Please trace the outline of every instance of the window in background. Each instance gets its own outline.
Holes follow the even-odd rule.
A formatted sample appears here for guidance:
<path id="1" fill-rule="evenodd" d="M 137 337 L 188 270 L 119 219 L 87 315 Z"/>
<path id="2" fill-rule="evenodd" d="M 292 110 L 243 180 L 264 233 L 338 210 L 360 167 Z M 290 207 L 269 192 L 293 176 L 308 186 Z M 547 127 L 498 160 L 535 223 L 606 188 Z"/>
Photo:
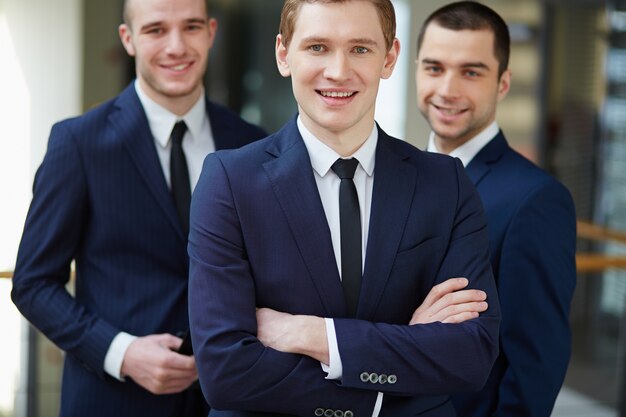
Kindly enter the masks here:
<path id="1" fill-rule="evenodd" d="M 0 279 L 0 317 L 2 321 L 2 336 L 3 342 L 0 348 L 0 385 L 0 417 L 10 417 L 14 416 L 17 388 L 20 383 L 20 353 L 22 344 L 20 335 L 21 329 L 21 316 L 10 300 L 11 281 L 7 279 Z"/>
<path id="2" fill-rule="evenodd" d="M 30 107 L 29 96 L 23 73 L 17 57 L 14 44 L 5 15 L 0 10 L 0 54 L 3 58 L 0 67 L 0 121 L 3 131 L 0 143 L 0 186 L 2 200 L 0 222 L 0 271 L 8 271 L 13 269 L 17 248 L 28 203 L 28 188 L 30 160 L 29 127 Z M 2 338 L 3 342 L 0 346 L 0 417 L 13 417 L 15 409 L 15 397 L 19 384 L 20 353 L 22 348 L 21 337 L 21 316 L 10 300 L 11 281 L 0 277 L 0 320 L 2 324 Z"/>

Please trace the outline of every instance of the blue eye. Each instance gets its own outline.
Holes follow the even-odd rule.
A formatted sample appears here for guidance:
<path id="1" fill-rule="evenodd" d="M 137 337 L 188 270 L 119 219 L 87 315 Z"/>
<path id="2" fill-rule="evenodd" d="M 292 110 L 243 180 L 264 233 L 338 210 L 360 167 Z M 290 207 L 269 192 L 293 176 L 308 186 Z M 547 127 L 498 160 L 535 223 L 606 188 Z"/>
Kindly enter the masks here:
<path id="1" fill-rule="evenodd" d="M 364 54 L 370 51 L 369 50 L 369 49 L 365 47 L 356 47 L 355 50 L 358 54 Z"/>

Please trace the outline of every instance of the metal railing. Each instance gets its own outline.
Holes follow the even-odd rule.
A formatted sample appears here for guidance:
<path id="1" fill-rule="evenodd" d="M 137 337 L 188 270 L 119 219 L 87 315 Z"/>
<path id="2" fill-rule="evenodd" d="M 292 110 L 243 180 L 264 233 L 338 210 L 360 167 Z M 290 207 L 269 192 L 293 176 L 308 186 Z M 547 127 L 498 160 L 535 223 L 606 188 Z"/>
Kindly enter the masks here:
<path id="1" fill-rule="evenodd" d="M 607 255 L 596 253 L 576 253 L 576 259 L 577 271 L 581 273 L 600 272 L 609 268 L 626 268 L 626 255 Z M 580 238 L 603 242 L 614 242 L 626 245 L 626 233 L 606 228 L 584 221 L 579 220 L 577 223 L 577 235 Z"/>
<path id="2" fill-rule="evenodd" d="M 597 253 L 576 253 L 576 259 L 577 271 L 581 273 L 600 272 L 609 268 L 626 268 L 626 255 L 622 256 L 616 255 L 605 255 Z M 626 245 L 626 233 L 601 227 L 588 222 L 579 220 L 577 223 L 577 234 L 579 238 L 605 242 L 614 242 Z M 0 271 L 0 279 L 5 278 L 10 279 L 13 275 L 13 271 Z"/>

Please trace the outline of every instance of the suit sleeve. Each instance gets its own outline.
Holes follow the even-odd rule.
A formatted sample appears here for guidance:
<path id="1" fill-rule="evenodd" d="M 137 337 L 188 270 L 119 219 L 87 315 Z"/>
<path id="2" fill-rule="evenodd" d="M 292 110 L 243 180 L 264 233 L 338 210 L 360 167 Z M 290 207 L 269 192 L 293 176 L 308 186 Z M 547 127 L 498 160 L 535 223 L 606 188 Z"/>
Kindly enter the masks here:
<path id="1" fill-rule="evenodd" d="M 498 288 L 502 305 L 501 350 L 508 363 L 500 385 L 499 398 L 495 416 L 549 416 L 564 379 L 571 352 L 571 336 L 569 324 L 569 312 L 576 281 L 575 258 L 576 230 L 574 206 L 569 192 L 559 183 L 552 181 L 541 186 L 526 198 L 515 214 L 503 239 L 498 271 Z"/>
<path id="2" fill-rule="evenodd" d="M 304 356 L 279 352 L 263 346 L 257 338 L 256 307 L 254 275 L 247 258 L 240 222 L 227 175 L 217 153 L 207 156 L 192 202 L 189 245 L 190 265 L 189 298 L 190 324 L 202 389 L 212 407 L 218 409 L 232 409 L 295 415 L 314 415 L 316 408 L 344 410 L 350 409 L 356 416 L 371 415 L 377 396 L 376 392 L 341 387 L 337 382 L 326 379 L 318 361 Z"/>
<path id="3" fill-rule="evenodd" d="M 455 218 L 446 252 L 433 285 L 454 277 L 467 277 L 470 282 L 469 287 L 483 290 L 487 293 L 489 308 L 477 318 L 460 324 L 444 324 L 439 322 L 409 326 L 378 323 L 346 319 L 334 319 L 343 368 L 342 385 L 351 387 L 369 389 L 376 388 L 388 394 L 405 396 L 423 394 L 432 395 L 479 390 L 487 379 L 498 352 L 499 303 L 488 255 L 488 235 L 482 207 L 479 197 L 459 163 L 457 163 L 458 197 Z M 370 374 L 395 375 L 395 384 L 373 384 L 361 377 L 364 372 Z M 433 279 L 428 277 L 408 277 L 404 279 Z"/>
<path id="4" fill-rule="evenodd" d="M 13 281 L 12 300 L 25 317 L 59 347 L 75 357 L 93 371 L 102 376 L 105 354 L 117 330 L 91 313 L 86 306 L 79 304 L 66 288 L 70 275 L 70 265 L 80 249 L 81 240 L 90 238 L 83 235 L 83 226 L 88 215 L 87 189 L 79 151 L 71 134 L 64 124 L 56 124 L 52 130 L 46 155 L 35 177 L 33 197 L 25 225 L 18 253 Z"/>

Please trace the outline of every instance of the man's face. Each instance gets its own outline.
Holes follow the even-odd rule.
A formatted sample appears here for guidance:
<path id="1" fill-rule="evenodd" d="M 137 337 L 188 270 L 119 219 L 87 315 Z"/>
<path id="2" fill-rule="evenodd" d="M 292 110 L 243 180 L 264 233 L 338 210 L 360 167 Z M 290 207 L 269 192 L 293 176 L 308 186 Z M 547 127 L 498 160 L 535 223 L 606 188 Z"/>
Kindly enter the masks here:
<path id="1" fill-rule="evenodd" d="M 466 30 L 456 31 L 444 28 L 432 22 L 427 28 L 417 60 L 416 78 L 418 107 L 436 135 L 436 142 L 439 150 L 448 153 L 477 135 L 495 120 L 497 103 L 508 93 L 510 82 L 510 74 L 508 70 L 498 78 L 498 62 L 494 53 L 494 34 L 488 30 Z"/>
<path id="2" fill-rule="evenodd" d="M 207 64 L 209 50 L 212 46 L 217 26 L 216 21 L 208 18 L 204 0 L 130 0 L 129 9 L 130 22 L 120 26 L 120 37 L 128 54 L 135 57 L 137 76 L 142 87 L 148 96 L 166 108 L 177 107 L 177 103 L 195 103 L 202 93 L 202 82 Z"/>
<path id="3" fill-rule="evenodd" d="M 375 102 L 380 80 L 391 76 L 399 51 L 399 44 L 396 39 L 391 50 L 387 52 L 379 17 L 375 8 L 370 2 L 350 1 L 345 3 L 315 3 L 302 5 L 297 18 L 293 35 L 287 48 L 281 36 L 277 36 L 276 55 L 279 71 L 285 77 L 291 76 L 293 90 L 303 123 L 317 138 L 331 140 L 344 137 L 363 139 L 370 133 L 374 125 Z"/>

